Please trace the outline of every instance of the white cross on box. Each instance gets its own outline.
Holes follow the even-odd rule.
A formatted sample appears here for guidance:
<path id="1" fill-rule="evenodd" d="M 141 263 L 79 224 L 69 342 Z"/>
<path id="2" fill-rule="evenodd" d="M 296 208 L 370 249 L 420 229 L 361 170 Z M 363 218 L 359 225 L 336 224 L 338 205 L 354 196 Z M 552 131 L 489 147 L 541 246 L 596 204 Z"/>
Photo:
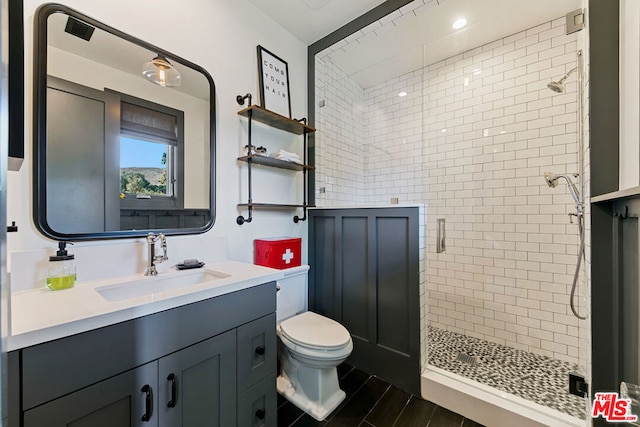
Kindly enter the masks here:
<path id="1" fill-rule="evenodd" d="M 287 248 L 285 252 L 282 256 L 282 260 L 285 261 L 286 264 L 290 264 L 292 259 L 294 258 L 294 253 L 289 249 L 291 248 Z"/>

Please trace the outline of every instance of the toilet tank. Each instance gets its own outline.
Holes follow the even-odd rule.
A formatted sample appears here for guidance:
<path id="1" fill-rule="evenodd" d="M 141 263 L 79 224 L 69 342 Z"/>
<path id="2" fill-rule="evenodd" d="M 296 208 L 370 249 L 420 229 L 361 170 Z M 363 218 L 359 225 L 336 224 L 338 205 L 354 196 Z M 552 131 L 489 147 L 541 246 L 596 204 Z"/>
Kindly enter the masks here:
<path id="1" fill-rule="evenodd" d="M 307 292 L 308 286 L 307 282 L 309 266 L 304 264 L 302 266 L 281 270 L 286 276 L 277 282 L 279 289 L 277 292 L 277 306 L 276 317 L 278 323 L 299 313 L 307 311 L 307 306 L 308 296 Z"/>

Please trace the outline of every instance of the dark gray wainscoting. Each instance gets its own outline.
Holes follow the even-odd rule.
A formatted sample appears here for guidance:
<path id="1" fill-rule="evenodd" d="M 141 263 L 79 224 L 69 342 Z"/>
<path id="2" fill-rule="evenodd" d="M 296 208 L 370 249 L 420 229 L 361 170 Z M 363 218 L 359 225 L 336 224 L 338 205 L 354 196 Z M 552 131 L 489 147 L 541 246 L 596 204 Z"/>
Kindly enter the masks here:
<path id="1" fill-rule="evenodd" d="M 309 303 L 311 310 L 341 322 L 350 332 L 354 343 L 354 350 L 348 361 L 351 365 L 382 378 L 414 394 L 420 395 L 419 286 L 419 207 L 402 207 L 397 208 L 329 209 L 310 210 L 309 235 Z"/>
<path id="2" fill-rule="evenodd" d="M 640 230 L 638 221 L 640 217 L 640 197 L 636 196 L 607 199 L 592 204 L 592 258 L 591 318 L 592 330 L 592 358 L 593 362 L 592 393 L 618 390 L 621 380 L 634 384 L 640 384 L 639 351 L 639 333 L 640 315 L 638 311 L 639 301 L 639 254 Z M 607 423 L 601 419 L 595 419 L 594 425 L 603 426 Z"/>

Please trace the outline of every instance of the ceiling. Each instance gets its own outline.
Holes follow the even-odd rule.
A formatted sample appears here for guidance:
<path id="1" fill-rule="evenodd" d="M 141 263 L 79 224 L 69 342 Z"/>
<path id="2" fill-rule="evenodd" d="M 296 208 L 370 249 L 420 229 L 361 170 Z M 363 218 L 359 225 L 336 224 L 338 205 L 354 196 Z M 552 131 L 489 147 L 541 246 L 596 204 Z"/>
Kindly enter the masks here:
<path id="1" fill-rule="evenodd" d="M 308 45 L 320 39 L 365 13 L 386 0 L 248 0 L 254 5 L 302 41 Z"/>
<path id="2" fill-rule="evenodd" d="M 47 20 L 47 43 L 49 47 L 49 60 L 54 53 L 50 48 L 56 48 L 89 60 L 101 65 L 105 70 L 112 68 L 139 78 L 141 85 L 152 85 L 145 80 L 142 74 L 142 65 L 156 56 L 158 53 L 128 41 L 106 31 L 96 28 L 89 42 L 69 34 L 65 31 L 68 15 L 61 13 L 52 13 Z M 208 80 L 198 71 L 188 67 L 172 59 L 171 64 L 182 74 L 182 83 L 180 87 L 164 88 L 160 90 L 172 90 L 180 92 L 208 101 L 210 90 Z"/>
<path id="3" fill-rule="evenodd" d="M 331 61 L 364 89 L 395 77 L 555 19 L 563 17 L 569 12 L 580 7 L 581 0 L 415 0 L 402 8 L 350 36 L 319 54 L 318 58 Z M 249 0 L 307 44 L 315 41 L 383 2 L 379 1 L 348 0 Z M 467 18 L 467 26 L 456 31 L 452 27 L 452 22 L 461 17 Z M 316 3 L 319 8 L 314 10 L 307 5 L 310 1 Z"/>

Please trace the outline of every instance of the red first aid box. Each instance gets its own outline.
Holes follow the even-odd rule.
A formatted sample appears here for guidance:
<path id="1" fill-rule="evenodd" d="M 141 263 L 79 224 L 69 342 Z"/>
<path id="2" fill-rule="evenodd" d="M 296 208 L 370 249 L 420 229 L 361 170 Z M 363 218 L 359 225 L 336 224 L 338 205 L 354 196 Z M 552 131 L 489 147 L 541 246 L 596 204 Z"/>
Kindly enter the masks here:
<path id="1" fill-rule="evenodd" d="M 278 238 L 254 239 L 254 264 L 279 269 L 284 269 L 299 266 L 301 265 L 301 238 L 278 237 Z"/>

